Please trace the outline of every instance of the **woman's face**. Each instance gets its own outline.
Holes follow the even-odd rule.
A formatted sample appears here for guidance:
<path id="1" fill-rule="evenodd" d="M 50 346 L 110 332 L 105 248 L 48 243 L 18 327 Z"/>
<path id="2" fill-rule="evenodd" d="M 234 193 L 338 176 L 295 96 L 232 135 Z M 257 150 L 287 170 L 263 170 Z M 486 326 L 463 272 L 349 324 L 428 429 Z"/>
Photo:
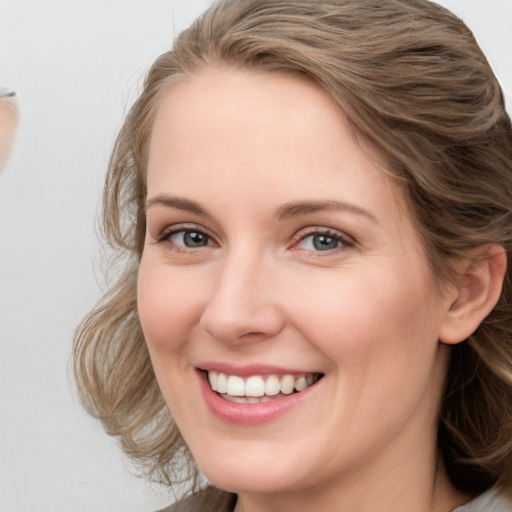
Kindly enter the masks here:
<path id="1" fill-rule="evenodd" d="M 169 89 L 159 106 L 150 145 L 147 184 L 147 235 L 139 271 L 138 310 L 159 385 L 175 421 L 202 472 L 219 487 L 241 493 L 279 493 L 325 489 L 332 483 L 374 480 L 374 489 L 389 487 L 390 479 L 402 475 L 408 486 L 414 470 L 422 475 L 435 457 L 436 418 L 446 363 L 446 349 L 438 340 L 450 299 L 435 288 L 421 243 L 399 188 L 360 150 L 342 114 L 328 95 L 315 85 L 290 76 L 207 69 Z"/>

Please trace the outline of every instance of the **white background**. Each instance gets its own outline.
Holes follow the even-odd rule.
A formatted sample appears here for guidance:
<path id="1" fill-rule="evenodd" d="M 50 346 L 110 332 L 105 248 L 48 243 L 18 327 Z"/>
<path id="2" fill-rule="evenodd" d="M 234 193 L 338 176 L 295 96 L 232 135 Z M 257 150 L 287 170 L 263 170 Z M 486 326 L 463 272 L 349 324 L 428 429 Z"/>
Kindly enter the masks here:
<path id="1" fill-rule="evenodd" d="M 68 374 L 73 329 L 99 296 L 100 264 L 95 225 L 104 174 L 113 140 L 127 108 L 140 89 L 141 80 L 152 60 L 170 46 L 173 34 L 187 26 L 211 0 L 0 0 L 0 83 L 14 87 L 19 93 L 21 122 L 14 152 L 0 185 L 0 512 L 140 512 L 156 510 L 172 501 L 166 491 L 148 485 L 131 474 L 133 470 L 113 440 L 107 438 L 101 428 L 82 411 L 72 393 Z M 441 2 L 463 18 L 476 35 L 507 92 L 508 103 L 512 105 L 512 0 L 445 0 Z"/>

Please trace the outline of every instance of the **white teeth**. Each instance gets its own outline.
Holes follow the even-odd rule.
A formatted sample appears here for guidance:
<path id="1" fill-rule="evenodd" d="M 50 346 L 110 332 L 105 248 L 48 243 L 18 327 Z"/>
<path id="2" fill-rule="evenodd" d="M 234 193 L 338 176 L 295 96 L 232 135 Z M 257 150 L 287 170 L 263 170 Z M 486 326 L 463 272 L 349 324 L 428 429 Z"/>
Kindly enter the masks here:
<path id="1" fill-rule="evenodd" d="M 227 393 L 227 377 L 225 374 L 214 371 L 210 371 L 208 374 L 208 380 L 213 390 L 220 393 Z"/>
<path id="2" fill-rule="evenodd" d="M 219 374 L 218 373 L 214 371 L 210 371 L 209 373 L 208 371 L 208 380 L 212 389 L 215 391 L 218 391 L 218 378 Z"/>
<path id="3" fill-rule="evenodd" d="M 280 382 L 278 377 L 274 375 L 270 375 L 266 380 L 265 385 L 265 395 L 269 396 L 273 396 L 279 394 L 280 392 Z"/>
<path id="4" fill-rule="evenodd" d="M 280 394 L 289 395 L 295 391 L 300 392 L 308 387 L 318 380 L 318 375 L 311 374 L 303 375 L 296 377 L 290 374 L 285 374 L 280 378 L 276 375 L 270 375 L 266 377 L 258 375 L 251 376 L 245 379 L 239 376 L 233 375 L 227 375 L 221 372 L 213 371 L 208 371 L 208 380 L 212 390 L 222 394 L 226 399 L 240 403 L 257 403 L 269 401 L 275 396 Z"/>
<path id="5" fill-rule="evenodd" d="M 262 397 L 265 393 L 265 383 L 262 377 L 258 376 L 252 376 L 247 379 L 245 386 L 245 396 L 256 397 Z"/>
<path id="6" fill-rule="evenodd" d="M 245 385 L 244 381 L 240 376 L 230 375 L 227 380 L 227 388 L 226 393 L 232 396 L 245 396 Z"/>
<path id="7" fill-rule="evenodd" d="M 295 388 L 297 391 L 301 391 L 306 388 L 308 387 L 307 381 L 305 377 L 299 377 L 295 382 Z"/>
<path id="8" fill-rule="evenodd" d="M 249 399 L 245 397 L 235 396 L 231 396 L 226 394 L 225 396 L 224 394 L 225 399 L 231 402 L 236 403 L 249 403 Z"/>
<path id="9" fill-rule="evenodd" d="M 223 373 L 219 373 L 218 376 L 217 387 L 215 390 L 220 393 L 226 393 L 227 391 L 227 376 Z"/>
<path id="10" fill-rule="evenodd" d="M 293 392 L 294 388 L 295 380 L 293 376 L 291 375 L 287 375 L 283 376 L 280 383 L 281 391 L 282 393 L 286 394 L 290 394 Z"/>

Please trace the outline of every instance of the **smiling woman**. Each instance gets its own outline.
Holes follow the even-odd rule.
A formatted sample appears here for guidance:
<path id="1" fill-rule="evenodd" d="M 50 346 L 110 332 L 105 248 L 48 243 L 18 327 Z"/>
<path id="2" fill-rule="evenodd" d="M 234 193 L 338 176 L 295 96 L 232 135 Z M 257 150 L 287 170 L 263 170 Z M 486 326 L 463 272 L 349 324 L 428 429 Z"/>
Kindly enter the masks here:
<path id="1" fill-rule="evenodd" d="M 507 511 L 512 509 L 512 360 L 511 275 L 507 263 L 512 244 L 512 131 L 498 83 L 467 27 L 447 11 L 425 0 L 301 0 L 224 0 L 213 6 L 157 60 L 117 139 L 104 192 L 104 227 L 110 244 L 129 256 L 122 276 L 76 331 L 75 368 L 83 402 L 151 476 L 171 484 L 183 480 L 187 463 L 193 481 L 200 470 L 212 484 L 168 510 L 257 511 Z"/>

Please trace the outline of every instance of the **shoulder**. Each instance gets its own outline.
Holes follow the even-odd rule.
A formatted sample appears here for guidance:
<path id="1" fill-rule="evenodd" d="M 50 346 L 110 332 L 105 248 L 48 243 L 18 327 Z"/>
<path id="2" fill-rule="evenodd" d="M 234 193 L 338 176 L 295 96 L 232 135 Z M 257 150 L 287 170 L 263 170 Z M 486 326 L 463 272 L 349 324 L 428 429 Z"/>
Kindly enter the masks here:
<path id="1" fill-rule="evenodd" d="M 463 506 L 457 508 L 452 512 L 512 512 L 512 498 L 504 495 L 496 488 L 493 488 Z"/>
<path id="2" fill-rule="evenodd" d="M 210 486 L 203 490 L 158 512 L 232 512 L 236 502 L 236 495 L 231 494 Z"/>

